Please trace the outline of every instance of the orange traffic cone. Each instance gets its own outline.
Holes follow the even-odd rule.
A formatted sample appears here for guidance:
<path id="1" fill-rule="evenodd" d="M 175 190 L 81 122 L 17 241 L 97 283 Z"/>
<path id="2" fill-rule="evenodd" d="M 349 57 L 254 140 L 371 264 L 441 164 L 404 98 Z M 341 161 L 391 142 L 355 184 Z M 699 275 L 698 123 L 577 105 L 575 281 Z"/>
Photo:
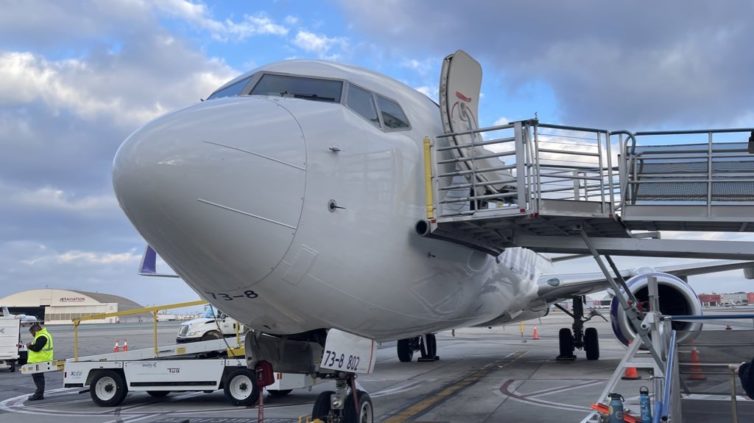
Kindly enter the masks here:
<path id="1" fill-rule="evenodd" d="M 703 373 L 700 363 L 699 353 L 696 347 L 692 347 L 691 354 L 691 373 L 689 379 L 692 380 L 707 380 Z"/>
<path id="2" fill-rule="evenodd" d="M 540 338 L 538 330 L 539 329 L 535 326 L 533 329 L 532 336 L 532 340 L 539 340 Z"/>
<path id="3" fill-rule="evenodd" d="M 113 350 L 113 352 L 120 352 L 120 347 L 118 341 L 116 340 Z"/>
<path id="4" fill-rule="evenodd" d="M 128 345 L 127 340 L 128 339 L 124 340 L 123 349 L 124 352 L 127 352 L 128 350 Z"/>
<path id="5" fill-rule="evenodd" d="M 627 367 L 624 372 L 624 374 L 622 377 L 623 380 L 636 380 L 641 379 L 640 375 L 639 375 L 636 367 Z"/>

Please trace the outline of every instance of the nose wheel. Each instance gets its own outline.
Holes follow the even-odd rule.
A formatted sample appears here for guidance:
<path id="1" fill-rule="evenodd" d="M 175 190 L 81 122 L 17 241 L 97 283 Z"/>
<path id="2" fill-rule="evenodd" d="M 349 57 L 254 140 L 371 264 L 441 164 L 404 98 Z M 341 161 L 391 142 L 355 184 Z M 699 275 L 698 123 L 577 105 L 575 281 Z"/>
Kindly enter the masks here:
<path id="1" fill-rule="evenodd" d="M 325 391 L 319 394 L 313 406 L 312 413 L 312 421 L 319 420 L 323 422 L 333 423 L 337 422 L 342 423 L 373 423 L 374 419 L 374 408 L 370 397 L 367 392 L 357 389 L 354 374 L 340 372 L 336 376 L 336 387 L 335 391 Z"/>

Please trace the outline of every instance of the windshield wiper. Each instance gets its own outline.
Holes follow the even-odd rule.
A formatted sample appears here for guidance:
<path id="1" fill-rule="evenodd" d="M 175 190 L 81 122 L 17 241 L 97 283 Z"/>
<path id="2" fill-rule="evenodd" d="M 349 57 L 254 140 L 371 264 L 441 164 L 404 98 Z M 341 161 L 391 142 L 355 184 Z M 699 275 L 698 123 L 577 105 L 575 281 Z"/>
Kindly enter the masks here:
<path id="1" fill-rule="evenodd" d="M 316 94 L 294 94 L 295 99 L 296 98 L 305 99 L 319 101 L 335 102 L 335 98 L 331 97 L 322 97 Z"/>

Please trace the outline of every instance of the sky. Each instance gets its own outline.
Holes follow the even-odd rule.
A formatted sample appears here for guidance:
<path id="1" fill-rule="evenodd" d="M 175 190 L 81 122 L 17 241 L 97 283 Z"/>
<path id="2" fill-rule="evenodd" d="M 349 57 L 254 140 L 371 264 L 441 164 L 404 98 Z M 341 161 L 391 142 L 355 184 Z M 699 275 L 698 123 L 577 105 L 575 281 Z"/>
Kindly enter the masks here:
<path id="1" fill-rule="evenodd" d="M 145 244 L 120 210 L 112 191 L 110 170 L 115 150 L 130 132 L 164 113 L 196 103 L 231 78 L 268 62 L 297 58 L 317 58 L 357 65 L 387 74 L 436 99 L 442 57 L 462 48 L 481 61 L 484 71 L 480 112 L 481 126 L 538 116 L 544 122 L 614 129 L 656 129 L 754 126 L 754 24 L 754 3 L 669 0 L 644 7 L 632 1 L 400 1 L 351 0 L 314 2 L 301 0 L 204 2 L 184 0 L 32 1 L 0 0 L 0 259 L 0 297 L 31 288 L 71 288 L 123 295 L 145 305 L 191 300 L 197 297 L 181 280 L 145 278 L 135 274 Z M 738 271 L 691 279 L 697 291 L 754 291 Z M 597 271 L 591 260 L 566 261 L 559 269 L 565 272 Z M 646 266 L 647 259 L 618 258 L 619 267 Z M 697 238 L 745 240 L 743 235 L 695 234 Z M 652 262 L 658 265 L 679 262 L 665 259 Z"/>

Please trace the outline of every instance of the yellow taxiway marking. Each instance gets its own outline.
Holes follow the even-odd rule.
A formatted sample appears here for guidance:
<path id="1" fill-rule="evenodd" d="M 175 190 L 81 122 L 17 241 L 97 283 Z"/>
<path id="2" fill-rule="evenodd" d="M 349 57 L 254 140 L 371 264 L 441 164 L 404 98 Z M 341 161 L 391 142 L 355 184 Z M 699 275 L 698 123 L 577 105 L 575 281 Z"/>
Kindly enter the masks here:
<path id="1" fill-rule="evenodd" d="M 469 374 L 460 380 L 446 387 L 433 396 L 424 399 L 414 404 L 385 420 L 384 423 L 401 423 L 424 413 L 441 401 L 453 395 L 459 391 L 477 382 L 494 368 L 500 368 L 505 367 L 513 363 L 523 356 L 527 352 L 523 351 L 519 351 L 509 356 L 510 360 L 501 364 L 499 361 L 488 364 L 472 373 Z"/>

